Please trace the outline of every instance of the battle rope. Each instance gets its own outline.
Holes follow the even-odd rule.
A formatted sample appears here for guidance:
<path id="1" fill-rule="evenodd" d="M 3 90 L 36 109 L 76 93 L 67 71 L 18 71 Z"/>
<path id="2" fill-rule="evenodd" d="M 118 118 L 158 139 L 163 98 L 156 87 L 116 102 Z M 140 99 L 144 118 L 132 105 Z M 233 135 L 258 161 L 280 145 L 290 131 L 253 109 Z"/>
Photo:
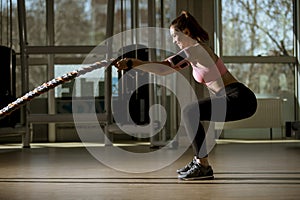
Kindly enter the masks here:
<path id="1" fill-rule="evenodd" d="M 10 115 L 11 113 L 19 108 L 26 103 L 30 101 L 34 98 L 66 82 L 68 82 L 74 79 L 79 76 L 83 75 L 87 73 L 100 68 L 114 65 L 118 60 L 119 59 L 113 59 L 109 61 L 105 60 L 98 62 L 86 67 L 83 67 L 80 69 L 69 72 L 59 77 L 53 79 L 47 82 L 46 82 L 27 93 L 14 101 L 10 103 L 5 107 L 0 110 L 0 118 Z"/>

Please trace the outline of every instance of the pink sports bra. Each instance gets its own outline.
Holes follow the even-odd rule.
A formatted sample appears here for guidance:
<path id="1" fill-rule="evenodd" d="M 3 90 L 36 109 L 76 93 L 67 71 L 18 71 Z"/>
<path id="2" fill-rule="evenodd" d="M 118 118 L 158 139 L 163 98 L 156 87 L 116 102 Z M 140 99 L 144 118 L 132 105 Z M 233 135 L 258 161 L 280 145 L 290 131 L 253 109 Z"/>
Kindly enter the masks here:
<path id="1" fill-rule="evenodd" d="M 202 83 L 208 86 L 209 85 L 211 84 L 223 75 L 228 71 L 222 60 L 219 57 L 218 59 L 214 66 L 208 67 L 201 65 L 202 66 L 197 66 L 192 63 L 191 62 L 193 69 L 193 76 L 196 81 L 200 83 Z"/>

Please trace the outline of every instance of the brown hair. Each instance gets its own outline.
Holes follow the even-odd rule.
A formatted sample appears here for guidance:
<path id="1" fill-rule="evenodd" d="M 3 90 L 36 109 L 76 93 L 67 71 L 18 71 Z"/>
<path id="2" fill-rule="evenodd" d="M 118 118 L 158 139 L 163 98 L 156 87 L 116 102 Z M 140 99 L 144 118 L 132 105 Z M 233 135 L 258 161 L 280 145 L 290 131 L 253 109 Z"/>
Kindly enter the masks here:
<path id="1" fill-rule="evenodd" d="M 186 11 L 182 11 L 180 15 L 177 18 L 172 21 L 170 27 L 172 27 L 173 26 L 176 31 L 179 31 L 187 35 L 193 39 L 194 39 L 200 43 L 207 43 L 209 40 L 209 36 L 207 32 L 201 27 L 197 21 L 190 13 Z M 188 33 L 185 32 L 185 30 L 188 30 Z"/>

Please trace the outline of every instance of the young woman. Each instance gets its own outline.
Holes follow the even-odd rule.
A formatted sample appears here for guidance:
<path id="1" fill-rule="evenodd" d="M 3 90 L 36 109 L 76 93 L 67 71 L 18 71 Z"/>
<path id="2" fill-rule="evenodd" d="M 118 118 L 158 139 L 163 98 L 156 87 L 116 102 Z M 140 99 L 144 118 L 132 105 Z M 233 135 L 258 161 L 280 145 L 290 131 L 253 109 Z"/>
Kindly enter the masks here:
<path id="1" fill-rule="evenodd" d="M 206 135 L 205 130 L 201 122 L 206 121 L 219 121 L 223 122 L 230 121 L 239 120 L 250 117 L 255 113 L 257 106 L 256 98 L 253 92 L 243 84 L 236 80 L 233 76 L 227 69 L 223 62 L 212 50 L 209 46 L 209 38 L 208 34 L 198 23 L 190 13 L 184 11 L 170 24 L 170 33 L 175 44 L 181 49 L 182 57 L 174 59 L 174 56 L 166 60 L 159 63 L 170 67 L 179 71 L 182 67 L 191 66 L 193 70 L 193 76 L 196 81 L 206 86 L 213 95 L 208 98 L 202 99 L 195 103 L 192 103 L 185 108 L 183 112 L 183 120 L 187 131 L 192 141 L 192 146 L 194 153 L 192 161 L 182 168 L 177 170 L 178 178 L 186 180 L 193 179 L 213 179 L 213 171 L 208 160 L 208 153 L 205 147 L 205 141 Z M 145 62 L 135 59 L 125 59 L 119 61 L 115 66 L 120 70 L 126 69 L 145 64 Z M 225 107 L 226 112 L 219 114 L 211 111 L 213 107 Z M 199 115 L 200 122 L 196 127 L 193 121 L 195 115 Z M 194 112 L 198 110 L 200 114 Z"/>

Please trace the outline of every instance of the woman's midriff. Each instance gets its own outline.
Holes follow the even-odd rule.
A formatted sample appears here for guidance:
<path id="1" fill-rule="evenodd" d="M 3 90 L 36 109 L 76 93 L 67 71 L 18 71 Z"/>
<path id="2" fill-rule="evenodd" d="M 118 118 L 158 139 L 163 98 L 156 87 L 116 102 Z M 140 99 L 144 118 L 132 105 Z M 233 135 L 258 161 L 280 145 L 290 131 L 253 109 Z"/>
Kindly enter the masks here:
<path id="1" fill-rule="evenodd" d="M 226 86 L 233 83 L 238 82 L 231 74 L 231 73 L 227 71 L 227 72 L 220 77 L 220 78 L 213 82 L 210 85 L 206 86 L 212 91 L 216 93 L 218 92 Z"/>

